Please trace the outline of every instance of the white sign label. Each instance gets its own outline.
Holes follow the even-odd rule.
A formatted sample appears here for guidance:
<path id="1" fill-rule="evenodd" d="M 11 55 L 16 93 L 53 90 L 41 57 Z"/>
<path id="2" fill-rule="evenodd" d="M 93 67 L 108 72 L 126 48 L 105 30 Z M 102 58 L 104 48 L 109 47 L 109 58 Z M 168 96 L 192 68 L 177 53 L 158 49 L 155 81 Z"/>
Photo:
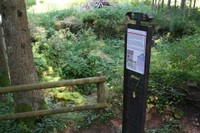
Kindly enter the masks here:
<path id="1" fill-rule="evenodd" d="M 146 31 L 142 31 L 133 29 L 128 29 L 127 32 L 127 46 L 126 53 L 127 51 L 126 60 L 126 68 L 132 71 L 142 74 L 144 74 L 145 66 L 145 58 L 146 40 L 147 33 Z"/>

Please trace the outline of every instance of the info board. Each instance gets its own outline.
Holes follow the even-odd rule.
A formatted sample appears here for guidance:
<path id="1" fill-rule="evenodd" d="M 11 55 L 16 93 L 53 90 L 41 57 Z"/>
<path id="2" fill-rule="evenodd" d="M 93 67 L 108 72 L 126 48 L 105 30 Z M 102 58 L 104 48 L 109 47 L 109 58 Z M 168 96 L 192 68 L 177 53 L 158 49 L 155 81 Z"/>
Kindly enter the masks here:
<path id="1" fill-rule="evenodd" d="M 126 54 L 127 52 L 126 59 L 126 68 L 130 70 L 144 75 L 145 65 L 145 56 L 146 42 L 147 32 L 145 31 L 138 30 L 132 29 L 128 28 L 130 29 L 127 29 L 127 49 Z"/>
<path id="2" fill-rule="evenodd" d="M 124 55 L 124 68 L 123 101 L 123 116 L 122 129 L 122 133 L 144 133 L 144 126 L 146 113 L 147 97 L 148 80 L 149 74 L 150 57 L 150 53 L 152 38 L 152 27 L 150 26 L 143 26 L 135 24 L 128 24 L 127 27 L 125 34 Z"/>

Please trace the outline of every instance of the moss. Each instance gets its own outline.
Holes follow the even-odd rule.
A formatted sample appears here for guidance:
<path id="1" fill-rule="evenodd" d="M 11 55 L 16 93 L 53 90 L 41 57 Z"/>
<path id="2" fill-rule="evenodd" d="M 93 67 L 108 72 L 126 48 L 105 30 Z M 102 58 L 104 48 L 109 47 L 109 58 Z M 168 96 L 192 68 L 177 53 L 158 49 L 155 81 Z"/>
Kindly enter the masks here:
<path id="1" fill-rule="evenodd" d="M 40 103 L 38 110 L 44 110 L 48 109 L 48 107 L 45 101 L 44 100 L 41 102 Z"/>
<path id="2" fill-rule="evenodd" d="M 84 101 L 83 95 L 82 97 L 79 93 L 75 92 L 59 92 L 55 94 L 55 98 L 56 98 L 60 100 L 69 101 L 73 102 L 77 104 L 82 104 Z"/>
<path id="3" fill-rule="evenodd" d="M 11 85 L 10 84 L 10 82 L 9 77 L 7 72 L 1 72 L 0 75 L 0 86 L 3 87 Z"/>

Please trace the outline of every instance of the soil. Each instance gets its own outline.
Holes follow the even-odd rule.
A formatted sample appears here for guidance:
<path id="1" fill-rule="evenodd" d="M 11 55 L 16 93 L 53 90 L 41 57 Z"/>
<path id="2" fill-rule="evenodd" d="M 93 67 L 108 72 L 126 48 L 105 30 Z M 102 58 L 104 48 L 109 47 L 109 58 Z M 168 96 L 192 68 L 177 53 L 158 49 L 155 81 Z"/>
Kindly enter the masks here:
<path id="1" fill-rule="evenodd" d="M 81 131 L 75 131 L 69 130 L 69 129 L 62 132 L 63 133 L 121 133 L 121 126 L 122 128 L 121 122 L 117 121 L 114 121 L 114 119 L 112 125 L 103 125 L 99 127 L 90 128 L 84 129 L 79 130 Z M 200 127 L 193 124 L 191 122 L 187 117 L 184 117 L 181 122 L 181 127 L 183 127 L 183 129 L 184 133 L 200 133 Z M 163 120 L 161 116 L 159 116 L 154 119 L 152 119 L 146 123 L 146 128 L 149 128 L 154 129 L 158 128 L 163 124 Z"/>
<path id="2" fill-rule="evenodd" d="M 199 110 L 192 107 L 189 110 L 185 111 L 185 115 L 181 120 L 180 124 L 184 133 L 200 133 L 200 114 Z M 121 133 L 122 131 L 122 124 L 121 120 L 111 120 L 109 124 L 102 125 L 98 127 L 93 127 L 85 129 L 81 129 L 80 131 L 73 131 L 69 129 L 62 132 L 63 133 Z M 164 115 L 160 115 L 158 112 L 154 111 L 148 114 L 147 113 L 145 127 L 147 129 L 155 129 L 159 128 L 164 124 L 166 116 L 166 114 Z"/>

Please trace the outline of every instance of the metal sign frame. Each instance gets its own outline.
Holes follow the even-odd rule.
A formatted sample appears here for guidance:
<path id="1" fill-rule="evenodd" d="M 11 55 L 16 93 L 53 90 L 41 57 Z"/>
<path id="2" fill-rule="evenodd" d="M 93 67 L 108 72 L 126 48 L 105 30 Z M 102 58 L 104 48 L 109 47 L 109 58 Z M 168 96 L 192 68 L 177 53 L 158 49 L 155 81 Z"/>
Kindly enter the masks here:
<path id="1" fill-rule="evenodd" d="M 150 26 L 141 26 L 137 23 L 138 24 L 129 24 L 127 25 L 127 29 L 125 35 L 125 41 L 124 54 L 125 52 L 124 59 L 124 82 L 123 103 L 123 118 L 122 129 L 122 133 L 144 133 L 144 127 L 146 111 L 147 95 L 148 80 L 149 74 L 150 55 L 150 51 L 152 36 L 152 27 Z M 131 54 L 127 53 L 128 49 L 128 47 L 127 43 L 130 43 L 126 40 L 128 40 L 129 33 L 127 32 L 131 29 L 138 31 L 142 31 L 142 33 L 146 33 L 146 36 L 144 54 L 145 59 L 144 60 L 144 68 L 143 72 L 137 71 L 138 70 L 135 71 L 131 69 L 127 66 L 130 55 L 131 57 L 132 51 Z"/>

